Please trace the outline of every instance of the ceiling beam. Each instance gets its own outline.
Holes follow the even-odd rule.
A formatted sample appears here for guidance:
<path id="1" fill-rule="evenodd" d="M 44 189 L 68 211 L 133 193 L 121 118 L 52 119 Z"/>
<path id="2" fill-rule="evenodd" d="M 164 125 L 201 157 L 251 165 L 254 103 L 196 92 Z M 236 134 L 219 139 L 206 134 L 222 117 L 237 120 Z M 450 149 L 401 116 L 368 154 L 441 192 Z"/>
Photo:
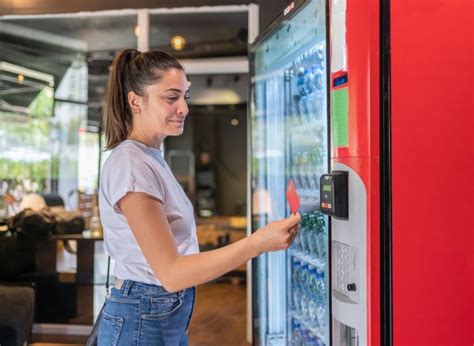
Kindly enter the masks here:
<path id="1" fill-rule="evenodd" d="M 11 36 L 18 37 L 51 45 L 67 48 L 75 51 L 79 51 L 83 52 L 87 51 L 87 43 L 81 40 L 70 38 L 72 37 L 63 36 L 56 34 L 15 24 L 12 24 L 4 21 L 0 23 L 0 32 Z"/>
<path id="2" fill-rule="evenodd" d="M 16 77 L 4 75 L 1 75 L 2 71 L 0 69 L 0 80 L 6 81 L 12 83 L 32 87 L 37 89 L 41 89 L 46 86 L 49 86 L 49 84 L 39 83 L 28 80 L 25 80 L 21 81 Z"/>
<path id="3" fill-rule="evenodd" d="M 156 8 L 196 7 L 205 6 L 240 5 L 243 4 L 248 4 L 256 1 L 248 0 L 136 0 L 132 1 L 128 0 L 103 0 L 101 1 L 93 0 L 71 1 L 57 0 L 3 0 L 0 5 L 0 13 L 7 15 L 26 15 L 35 14 L 58 13 L 67 13 L 85 11 L 98 11 L 119 9 Z"/>
<path id="4" fill-rule="evenodd" d="M 54 78 L 52 75 L 44 73 L 24 67 L 9 63 L 4 61 L 0 61 L 0 71 L 4 71 L 9 72 L 15 74 L 20 74 L 24 76 L 29 77 L 33 79 L 40 80 L 49 83 L 54 83 Z"/>
<path id="5" fill-rule="evenodd" d="M 187 74 L 217 74 L 240 73 L 249 73 L 249 65 L 247 56 L 238 56 L 236 57 L 215 58 L 199 59 L 180 59 L 179 61 L 183 66 Z"/>
<path id="6" fill-rule="evenodd" d="M 36 87 L 23 87 L 19 88 L 12 88 L 5 90 L 0 90 L 0 96 L 10 95 L 15 94 L 21 94 L 25 93 L 38 92 L 38 88 Z"/>

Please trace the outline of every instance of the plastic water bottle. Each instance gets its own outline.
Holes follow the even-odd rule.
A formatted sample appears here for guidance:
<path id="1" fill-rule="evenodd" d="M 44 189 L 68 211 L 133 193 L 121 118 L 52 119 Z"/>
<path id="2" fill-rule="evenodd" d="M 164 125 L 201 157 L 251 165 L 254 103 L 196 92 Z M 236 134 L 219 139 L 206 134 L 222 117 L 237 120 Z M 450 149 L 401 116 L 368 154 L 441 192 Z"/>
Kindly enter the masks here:
<path id="1" fill-rule="evenodd" d="M 315 82 L 316 82 L 313 69 L 311 69 L 307 76 L 306 84 L 306 88 L 308 92 L 307 99 L 308 109 L 310 122 L 314 120 L 316 116 L 317 100 L 317 92 L 315 86 Z"/>
<path id="2" fill-rule="evenodd" d="M 307 240 L 308 242 L 308 251 L 312 256 L 316 256 L 318 243 L 317 244 L 318 240 L 317 234 L 318 235 L 315 222 L 315 218 L 314 215 L 309 215 L 309 221 L 308 223 L 310 227 L 310 232 L 308 232 Z"/>
<path id="3" fill-rule="evenodd" d="M 300 304 L 301 302 L 301 285 L 300 276 L 301 268 L 301 264 L 298 260 L 294 260 L 293 265 L 292 285 L 292 289 L 293 307 L 295 312 L 298 314 L 301 308 Z"/>
<path id="4" fill-rule="evenodd" d="M 308 71 L 302 68 L 298 74 L 297 83 L 297 89 L 299 94 L 300 100 L 300 113 L 301 111 L 300 121 L 302 124 L 310 121 L 308 105 L 308 95 L 309 93 L 307 87 L 307 79 Z"/>
<path id="5" fill-rule="evenodd" d="M 301 250 L 301 230 L 300 230 L 295 238 L 293 242 L 292 247 L 294 250 L 299 251 Z"/>
<path id="6" fill-rule="evenodd" d="M 318 323 L 317 323 L 320 328 L 323 328 L 326 324 L 326 289 L 325 285 L 324 272 L 320 272 L 319 274 L 318 272 L 318 284 L 319 302 L 316 313 Z"/>
<path id="7" fill-rule="evenodd" d="M 325 95 L 324 90 L 324 81 L 323 72 L 322 68 L 316 68 L 314 72 L 314 77 L 315 81 L 314 85 L 315 85 L 314 91 L 315 89 L 315 102 L 316 102 L 315 106 L 316 112 L 315 116 L 317 120 L 321 120 L 324 112 L 324 99 Z"/>
<path id="8" fill-rule="evenodd" d="M 299 346 L 301 343 L 299 337 L 300 327 L 300 323 L 293 319 L 292 324 L 291 346 Z"/>
<path id="9" fill-rule="evenodd" d="M 307 340 L 305 344 L 307 346 L 319 346 L 318 338 L 313 335 L 309 335 L 307 338 Z"/>
<path id="10" fill-rule="evenodd" d="M 319 214 L 320 215 L 315 215 L 314 220 L 314 226 L 316 231 L 317 237 L 316 235 L 317 241 L 316 240 L 317 247 L 316 254 L 319 259 L 323 261 L 327 260 L 326 259 L 326 242 L 325 231 L 326 225 L 325 218 L 324 216 Z"/>
<path id="11" fill-rule="evenodd" d="M 311 298 L 308 303 L 309 314 L 308 319 L 312 323 L 317 323 L 317 309 L 319 304 L 318 285 L 318 274 L 316 268 L 312 268 L 310 271 L 310 296 Z"/>
<path id="12" fill-rule="evenodd" d="M 298 278 L 301 265 L 300 261 L 296 259 L 293 259 L 292 272 L 292 284 L 295 286 L 299 284 L 299 278 Z"/>
<path id="13" fill-rule="evenodd" d="M 301 267 L 301 292 L 300 299 L 301 309 L 300 311 L 302 316 L 305 317 L 308 315 L 308 304 L 309 300 L 308 291 L 308 279 L 309 273 L 308 264 L 302 264 Z"/>
<path id="14" fill-rule="evenodd" d="M 298 250 L 303 252 L 306 246 L 305 241 L 305 235 L 307 227 L 307 223 L 308 219 L 307 218 L 307 214 L 303 213 L 301 216 L 301 220 L 300 227 L 297 237 L 298 239 L 299 237 L 299 243 Z"/>
<path id="15" fill-rule="evenodd" d="M 299 335 L 300 345 L 306 345 L 307 335 L 308 337 L 309 331 L 303 328 L 301 328 L 299 332 Z"/>

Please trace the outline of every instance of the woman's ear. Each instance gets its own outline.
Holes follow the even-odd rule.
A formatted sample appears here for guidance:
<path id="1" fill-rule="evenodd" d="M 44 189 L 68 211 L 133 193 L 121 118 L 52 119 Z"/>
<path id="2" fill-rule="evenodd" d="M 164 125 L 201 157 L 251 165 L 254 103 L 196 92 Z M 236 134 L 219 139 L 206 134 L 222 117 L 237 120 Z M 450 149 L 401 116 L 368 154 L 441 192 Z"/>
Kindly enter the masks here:
<path id="1" fill-rule="evenodd" d="M 132 91 L 128 93 L 128 101 L 132 114 L 138 114 L 142 111 L 141 110 L 142 97 L 136 94 L 136 93 Z"/>

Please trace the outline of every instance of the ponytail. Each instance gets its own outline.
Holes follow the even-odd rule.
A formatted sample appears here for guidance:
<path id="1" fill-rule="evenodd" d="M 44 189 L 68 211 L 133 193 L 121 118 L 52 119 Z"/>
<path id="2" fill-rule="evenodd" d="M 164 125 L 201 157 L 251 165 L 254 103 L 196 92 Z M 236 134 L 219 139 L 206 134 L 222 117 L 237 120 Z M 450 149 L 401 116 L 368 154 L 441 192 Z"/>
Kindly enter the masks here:
<path id="1" fill-rule="evenodd" d="M 105 119 L 104 123 L 106 135 L 106 149 L 112 149 L 127 138 L 132 125 L 132 114 L 128 102 L 128 94 L 125 84 L 125 78 L 128 63 L 140 52 L 134 49 L 125 49 L 116 56 L 113 61 L 108 81 L 107 89 Z"/>
<path id="2" fill-rule="evenodd" d="M 126 139 L 132 130 L 133 118 L 131 110 L 128 102 L 128 93 L 132 91 L 141 96 L 145 95 L 145 86 L 151 85 L 159 81 L 163 72 L 172 69 L 184 70 L 180 63 L 174 58 L 166 53 L 158 51 L 150 51 L 142 53 L 135 49 L 125 49 L 117 54 L 112 63 L 111 70 L 107 84 L 106 101 L 106 108 L 104 114 L 104 123 L 106 138 L 106 150 L 112 149 Z"/>

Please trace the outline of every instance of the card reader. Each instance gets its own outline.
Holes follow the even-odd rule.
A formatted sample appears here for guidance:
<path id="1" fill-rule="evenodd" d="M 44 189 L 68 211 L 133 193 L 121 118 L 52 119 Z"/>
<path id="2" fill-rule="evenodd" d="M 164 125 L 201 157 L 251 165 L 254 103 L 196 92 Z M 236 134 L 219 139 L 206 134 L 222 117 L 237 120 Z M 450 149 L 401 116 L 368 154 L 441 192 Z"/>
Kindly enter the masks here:
<path id="1" fill-rule="evenodd" d="M 339 219 L 348 219 L 348 172 L 344 171 L 333 171 L 332 174 L 326 174 L 321 176 L 320 181 L 320 208 L 321 212 Z"/>

